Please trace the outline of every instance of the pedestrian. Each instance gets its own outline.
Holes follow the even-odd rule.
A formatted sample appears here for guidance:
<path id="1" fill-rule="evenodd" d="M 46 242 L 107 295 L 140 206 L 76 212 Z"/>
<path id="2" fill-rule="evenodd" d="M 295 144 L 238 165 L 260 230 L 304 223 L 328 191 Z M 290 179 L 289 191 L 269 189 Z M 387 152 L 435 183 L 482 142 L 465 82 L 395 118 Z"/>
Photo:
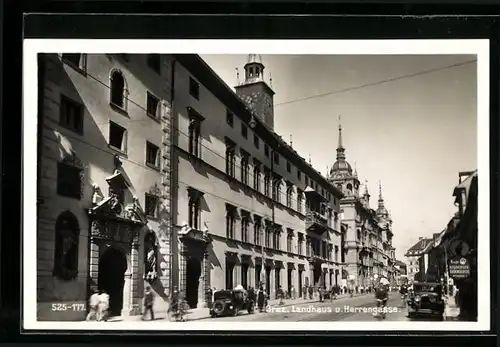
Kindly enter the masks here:
<path id="1" fill-rule="evenodd" d="M 145 290 L 144 299 L 144 310 L 142 320 L 145 320 L 148 313 L 150 313 L 150 319 L 153 320 L 155 319 L 153 307 L 154 303 L 154 295 L 152 291 L 150 286 L 147 286 Z"/>
<path id="2" fill-rule="evenodd" d="M 257 295 L 257 302 L 258 308 L 260 312 L 263 312 L 265 303 L 265 296 L 266 294 L 264 290 L 263 286 L 260 286 Z"/>
<path id="3" fill-rule="evenodd" d="M 305 284 L 302 288 L 302 297 L 304 300 L 307 299 L 307 287 Z"/>
<path id="4" fill-rule="evenodd" d="M 104 290 L 100 290 L 99 292 L 96 316 L 96 320 L 99 321 L 103 321 L 101 320 L 107 321 L 109 316 L 109 311 L 108 313 L 109 305 L 109 296 Z"/>
<path id="5" fill-rule="evenodd" d="M 86 318 L 86 321 L 90 321 L 92 319 L 96 319 L 99 301 L 99 294 L 96 290 L 92 289 L 91 292 L 92 293 L 89 299 L 89 312 Z"/>
<path id="6" fill-rule="evenodd" d="M 309 299 L 312 300 L 313 298 L 313 294 L 314 290 L 312 286 L 309 286 L 308 290 L 309 292 Z"/>
<path id="7" fill-rule="evenodd" d="M 279 286 L 277 290 L 276 295 L 279 300 L 279 305 L 284 305 L 284 293 L 281 286 Z"/>
<path id="8" fill-rule="evenodd" d="M 295 300 L 296 298 L 296 293 L 295 288 L 292 284 L 291 291 L 291 296 L 292 300 Z"/>

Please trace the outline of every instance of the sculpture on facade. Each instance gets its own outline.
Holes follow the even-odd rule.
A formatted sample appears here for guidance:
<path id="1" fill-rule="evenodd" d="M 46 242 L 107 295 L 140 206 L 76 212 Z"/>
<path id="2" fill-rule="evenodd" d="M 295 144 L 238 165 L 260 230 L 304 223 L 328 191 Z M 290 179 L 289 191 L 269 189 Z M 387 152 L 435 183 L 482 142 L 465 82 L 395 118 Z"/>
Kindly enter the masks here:
<path id="1" fill-rule="evenodd" d="M 145 280 L 151 282 L 158 278 L 157 269 L 157 258 L 158 252 L 155 233 L 149 230 L 145 237 L 145 241 L 144 243 L 145 247 L 144 254 L 145 276 Z"/>

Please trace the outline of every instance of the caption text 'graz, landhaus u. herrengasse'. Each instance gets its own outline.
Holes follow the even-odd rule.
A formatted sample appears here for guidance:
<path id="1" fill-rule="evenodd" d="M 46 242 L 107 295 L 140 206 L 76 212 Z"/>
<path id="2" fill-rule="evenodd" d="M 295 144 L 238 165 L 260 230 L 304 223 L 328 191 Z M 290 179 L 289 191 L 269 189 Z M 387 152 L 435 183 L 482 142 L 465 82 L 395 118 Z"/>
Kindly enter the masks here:
<path id="1" fill-rule="evenodd" d="M 347 162 L 340 125 L 336 160 L 326 177 L 317 171 L 274 131 L 273 89 L 264 79 L 264 65 L 259 55 L 249 55 L 243 81 L 232 90 L 198 55 L 129 54 L 39 54 L 38 93 L 39 107 L 37 272 L 38 320 L 61 320 L 48 306 L 56 301 L 86 302 L 92 290 L 103 289 L 110 295 L 110 310 L 114 315 L 139 315 L 145 286 L 150 285 L 159 297 L 155 310 L 164 310 L 168 295 L 176 288 L 184 293 L 190 308 L 205 307 L 210 299 L 210 289 L 231 288 L 239 284 L 249 288 L 263 283 L 273 298 L 279 286 L 289 292 L 307 285 L 341 286 L 348 282 L 367 287 L 376 273 L 394 278 L 394 249 L 392 245 L 392 223 L 380 190 L 378 210 L 370 209 L 367 185 L 362 193 L 357 171 Z M 85 312 L 75 312 L 64 317 L 69 320 L 83 319 Z"/>

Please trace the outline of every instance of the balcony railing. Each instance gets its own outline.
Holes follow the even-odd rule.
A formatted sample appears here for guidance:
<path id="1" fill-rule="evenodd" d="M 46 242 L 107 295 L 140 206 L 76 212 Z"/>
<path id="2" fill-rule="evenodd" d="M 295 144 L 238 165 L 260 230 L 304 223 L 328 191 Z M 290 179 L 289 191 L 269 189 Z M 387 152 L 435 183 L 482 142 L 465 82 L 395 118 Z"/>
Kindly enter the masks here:
<path id="1" fill-rule="evenodd" d="M 306 215 L 306 229 L 320 233 L 322 233 L 327 230 L 328 226 L 328 219 L 324 216 L 317 212 L 313 211 L 309 211 Z"/>

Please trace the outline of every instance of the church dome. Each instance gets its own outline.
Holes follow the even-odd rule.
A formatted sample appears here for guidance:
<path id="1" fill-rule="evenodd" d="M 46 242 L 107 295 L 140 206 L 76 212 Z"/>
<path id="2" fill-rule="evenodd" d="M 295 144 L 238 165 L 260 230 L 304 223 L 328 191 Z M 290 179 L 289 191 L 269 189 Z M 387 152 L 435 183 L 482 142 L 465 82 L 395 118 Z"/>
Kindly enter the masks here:
<path id="1" fill-rule="evenodd" d="M 383 206 L 379 206 L 376 211 L 378 215 L 387 216 L 388 216 L 388 212 L 386 208 Z"/>
<path id="2" fill-rule="evenodd" d="M 333 174 L 339 171 L 346 171 L 350 174 L 352 174 L 352 168 L 350 164 L 347 161 L 343 160 L 337 160 L 334 164 L 331 169 L 330 174 Z"/>

